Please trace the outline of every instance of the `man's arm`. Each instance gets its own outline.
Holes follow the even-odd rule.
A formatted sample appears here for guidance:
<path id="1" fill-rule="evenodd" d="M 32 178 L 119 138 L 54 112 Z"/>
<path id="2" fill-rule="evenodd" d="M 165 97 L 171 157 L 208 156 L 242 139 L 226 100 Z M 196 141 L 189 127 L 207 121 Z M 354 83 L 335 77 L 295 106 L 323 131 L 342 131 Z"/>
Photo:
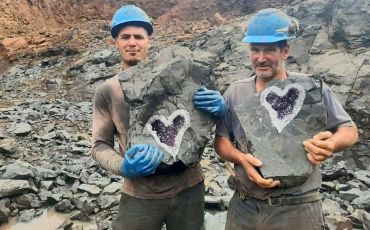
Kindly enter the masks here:
<path id="1" fill-rule="evenodd" d="M 117 175 L 121 175 L 130 178 L 147 176 L 153 174 L 163 158 L 164 154 L 157 147 L 146 144 L 140 144 L 132 146 L 126 151 L 124 159 L 122 152 L 121 154 L 115 151 L 114 147 L 114 138 L 117 126 L 113 122 L 111 110 L 113 112 L 112 105 L 119 107 L 114 109 L 124 109 L 125 106 L 113 101 L 110 94 L 112 89 L 108 87 L 109 88 L 99 88 L 94 96 L 92 125 L 93 141 L 91 153 L 93 157 L 99 164 L 103 168 Z M 107 87 L 107 85 L 103 85 L 102 87 Z M 122 116 L 119 118 L 123 119 Z M 118 113 L 122 114 L 126 113 Z"/>
<path id="2" fill-rule="evenodd" d="M 98 163 L 101 167 L 117 175 L 121 175 L 119 168 L 122 160 L 124 157 L 114 150 L 114 133 L 115 127 L 110 114 L 107 103 L 101 93 L 97 91 L 94 97 L 93 104 L 92 132 L 92 148 L 91 152 L 92 156 Z"/>
<path id="3" fill-rule="evenodd" d="M 262 166 L 262 162 L 249 153 L 244 153 L 237 149 L 228 138 L 219 136 L 216 135 L 214 145 L 216 151 L 224 160 L 229 161 L 236 164 L 242 165 L 248 175 L 249 179 L 257 184 L 261 187 L 266 188 L 272 188 L 280 185 L 280 181 L 275 181 L 272 179 L 266 179 L 262 178 L 255 168 Z"/>
<path id="4" fill-rule="evenodd" d="M 334 152 L 338 152 L 344 150 L 353 145 L 357 141 L 358 137 L 358 133 L 357 128 L 355 124 L 352 126 L 342 126 L 338 127 L 336 131 L 332 133 L 328 131 L 318 133 L 312 138 L 307 140 L 303 142 L 304 147 L 307 152 L 307 156 L 310 162 L 314 164 L 319 165 L 323 161 L 330 157 Z"/>

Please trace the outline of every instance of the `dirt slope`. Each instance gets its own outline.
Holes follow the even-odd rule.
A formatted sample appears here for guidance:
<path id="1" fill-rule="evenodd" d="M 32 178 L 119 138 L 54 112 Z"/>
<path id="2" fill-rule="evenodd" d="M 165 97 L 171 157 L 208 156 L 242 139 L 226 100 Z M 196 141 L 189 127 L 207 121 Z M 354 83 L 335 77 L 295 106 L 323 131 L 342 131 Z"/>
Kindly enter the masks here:
<path id="1" fill-rule="evenodd" d="M 272 1 L 242 0 L 181 0 L 95 0 L 1 0 L 0 5 L 0 68 L 5 60 L 16 61 L 28 54 L 36 54 L 54 47 L 66 47 L 73 50 L 77 49 L 82 50 L 86 49 L 97 43 L 109 43 L 109 26 L 112 15 L 121 6 L 127 4 L 134 4 L 144 9 L 155 20 L 157 28 L 154 35 L 158 34 L 164 36 L 169 33 L 171 34 L 178 33 L 179 39 L 186 39 L 189 35 L 199 30 L 199 26 L 189 28 L 189 23 L 200 24 L 202 28 L 218 25 L 236 16 L 248 14 L 259 8 L 290 3 L 293 0 Z"/>

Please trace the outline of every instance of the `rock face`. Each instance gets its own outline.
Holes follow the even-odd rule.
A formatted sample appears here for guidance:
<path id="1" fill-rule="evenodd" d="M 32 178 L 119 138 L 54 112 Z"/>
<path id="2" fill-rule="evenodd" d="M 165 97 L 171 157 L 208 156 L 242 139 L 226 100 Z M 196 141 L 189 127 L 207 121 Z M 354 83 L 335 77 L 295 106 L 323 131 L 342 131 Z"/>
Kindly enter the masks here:
<path id="1" fill-rule="evenodd" d="M 126 100 L 130 106 L 130 128 L 128 136 L 131 144 L 147 143 L 157 145 L 165 154 L 164 162 L 170 165 L 180 160 L 187 166 L 194 166 L 200 159 L 202 153 L 207 143 L 213 124 L 212 118 L 206 114 L 197 111 L 193 105 L 192 98 L 197 89 L 203 86 L 211 89 L 214 85 L 208 67 L 192 58 L 192 53 L 187 48 L 176 46 L 172 46 L 167 48 L 151 61 L 143 64 L 124 72 L 120 73 L 119 78 Z"/>
<path id="2" fill-rule="evenodd" d="M 312 172 L 313 166 L 307 159 L 302 143 L 305 139 L 309 138 L 320 131 L 325 130 L 326 122 L 326 110 L 322 99 L 320 83 L 313 78 L 307 76 L 291 74 L 287 80 L 281 81 L 271 81 L 261 93 L 251 96 L 246 103 L 235 107 L 235 111 L 238 117 L 245 134 L 246 140 L 237 140 L 245 152 L 251 152 L 264 163 L 260 168 L 262 175 L 266 178 L 273 178 L 281 181 L 281 187 L 290 187 L 301 184 L 305 181 Z"/>
<path id="3" fill-rule="evenodd" d="M 302 28 L 300 37 L 292 44 L 292 64 L 290 68 L 297 64 L 299 66 L 298 70 L 314 73 L 322 72 L 325 76 L 325 80 L 331 87 L 341 102 L 352 117 L 359 129 L 359 143 L 344 153 L 344 157 L 350 161 L 352 160 L 348 158 L 356 158 L 356 165 L 361 168 L 365 169 L 369 169 L 369 162 L 368 151 L 369 145 L 366 141 L 370 136 L 369 108 L 370 102 L 368 91 L 370 71 L 369 64 L 369 44 L 370 32 L 368 26 L 370 18 L 369 2 L 365 0 L 355 1 L 342 0 L 338 1 L 306 1 L 291 7 L 287 12 L 298 19 Z"/>
<path id="4" fill-rule="evenodd" d="M 354 5 L 354 1 L 343 0 L 333 2 L 336 6 L 334 9 L 331 28 L 330 29 L 330 36 L 333 38 L 334 42 L 343 42 L 348 48 L 352 49 L 369 47 L 370 43 L 370 30 L 369 26 L 365 23 L 357 23 L 360 21 L 370 22 L 370 3 L 366 0 L 358 0 Z M 345 9 L 347 10 L 340 10 Z"/>

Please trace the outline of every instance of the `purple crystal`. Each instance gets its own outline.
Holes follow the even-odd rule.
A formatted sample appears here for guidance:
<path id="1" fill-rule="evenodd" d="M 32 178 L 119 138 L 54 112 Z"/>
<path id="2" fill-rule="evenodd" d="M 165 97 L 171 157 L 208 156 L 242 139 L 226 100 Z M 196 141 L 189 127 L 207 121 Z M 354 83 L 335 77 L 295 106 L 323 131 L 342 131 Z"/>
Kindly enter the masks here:
<path id="1" fill-rule="evenodd" d="M 271 120 L 272 124 L 277 128 L 278 133 L 281 133 L 285 126 L 289 124 L 297 115 L 301 109 L 306 95 L 305 88 L 297 83 L 293 83 L 287 85 L 283 90 L 276 86 L 271 86 L 263 90 L 260 97 L 260 101 L 263 106 L 268 110 Z"/>
<path id="2" fill-rule="evenodd" d="M 278 115 L 278 119 L 282 119 L 287 116 L 292 114 L 297 99 L 299 95 L 299 91 L 295 88 L 290 88 L 285 95 L 281 97 L 275 93 L 274 92 L 270 92 L 266 97 L 266 101 L 271 104 L 271 107 L 276 111 Z"/>
<path id="3" fill-rule="evenodd" d="M 176 138 L 180 129 L 184 126 L 185 122 L 185 118 L 181 115 L 177 115 L 173 120 L 172 124 L 168 126 L 167 126 L 160 120 L 159 119 L 155 119 L 151 124 L 151 126 L 152 130 L 156 132 L 156 134 L 159 138 L 160 142 L 172 147 L 174 147 L 176 143 Z"/>

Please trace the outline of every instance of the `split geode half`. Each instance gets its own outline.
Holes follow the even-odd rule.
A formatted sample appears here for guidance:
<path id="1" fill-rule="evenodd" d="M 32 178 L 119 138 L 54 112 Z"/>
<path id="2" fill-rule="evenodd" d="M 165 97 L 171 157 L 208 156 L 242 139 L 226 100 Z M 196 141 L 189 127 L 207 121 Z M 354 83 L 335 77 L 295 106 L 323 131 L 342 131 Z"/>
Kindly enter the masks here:
<path id="1" fill-rule="evenodd" d="M 300 74 L 291 74 L 287 80 L 276 80 L 269 82 L 265 89 L 259 94 L 255 94 L 245 103 L 235 107 L 235 111 L 238 117 L 245 134 L 245 138 L 237 140 L 240 147 L 243 152 L 250 152 L 263 162 L 263 166 L 259 168 L 263 177 L 276 179 L 281 181 L 281 187 L 292 187 L 304 183 L 311 174 L 314 166 L 308 160 L 302 142 L 320 131 L 324 131 L 326 127 L 327 113 L 322 96 L 320 80 Z"/>
<path id="2" fill-rule="evenodd" d="M 172 165 L 180 161 L 189 167 L 195 166 L 197 162 L 199 162 L 204 149 L 209 140 L 214 124 L 212 117 L 195 109 L 193 102 L 193 96 L 197 89 L 204 85 L 208 88 L 214 88 L 214 81 L 209 69 L 202 60 L 196 60 L 188 48 L 177 46 L 170 46 L 155 57 L 147 62 L 143 62 L 136 66 L 119 74 L 118 78 L 122 87 L 126 102 L 130 105 L 130 126 L 128 134 L 128 140 L 131 145 L 140 143 L 153 144 L 162 150 L 165 156 L 160 167 L 167 167 L 163 163 L 167 165 Z"/>

